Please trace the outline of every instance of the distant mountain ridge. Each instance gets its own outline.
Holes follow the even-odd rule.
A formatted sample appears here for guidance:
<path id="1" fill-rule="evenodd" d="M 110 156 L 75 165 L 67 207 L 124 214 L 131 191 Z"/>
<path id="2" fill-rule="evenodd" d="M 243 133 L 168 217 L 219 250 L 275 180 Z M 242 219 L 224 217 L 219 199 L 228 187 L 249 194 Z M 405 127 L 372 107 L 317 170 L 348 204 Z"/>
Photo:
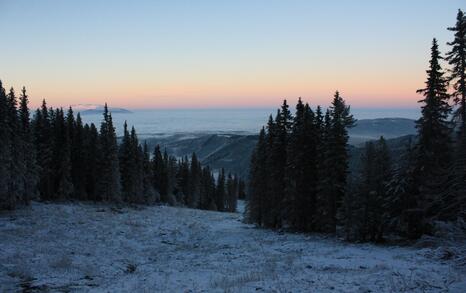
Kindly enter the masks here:
<path id="1" fill-rule="evenodd" d="M 244 178 L 248 177 L 250 157 L 258 139 L 258 135 L 236 134 L 207 134 L 203 133 L 191 134 L 182 134 L 168 135 L 159 137 L 147 138 L 146 140 L 151 150 L 158 144 L 169 153 L 179 157 L 188 156 L 195 152 L 203 165 L 209 165 L 212 169 L 217 170 L 223 168 Z M 390 147 L 397 152 L 406 145 L 406 139 L 413 136 L 416 132 L 414 120 L 402 118 L 383 118 L 379 119 L 369 119 L 359 120 L 354 128 L 349 131 L 352 157 L 351 165 L 357 166 L 360 155 L 360 150 L 365 141 L 375 140 L 382 136 L 389 140 Z"/>
<path id="2" fill-rule="evenodd" d="M 80 104 L 76 105 L 72 105 L 71 107 L 72 107 L 74 111 L 79 112 L 83 115 L 90 114 L 100 114 L 104 112 L 104 105 L 94 104 Z M 133 113 L 125 108 L 108 107 L 109 111 L 112 113 Z"/>
<path id="3" fill-rule="evenodd" d="M 355 127 L 349 129 L 350 140 L 350 144 L 357 145 L 366 141 L 371 140 L 377 139 L 381 136 L 384 136 L 384 138 L 389 139 L 398 137 L 402 136 L 411 135 L 416 133 L 415 120 L 404 118 L 378 118 L 376 119 L 362 119 L 357 121 Z"/>

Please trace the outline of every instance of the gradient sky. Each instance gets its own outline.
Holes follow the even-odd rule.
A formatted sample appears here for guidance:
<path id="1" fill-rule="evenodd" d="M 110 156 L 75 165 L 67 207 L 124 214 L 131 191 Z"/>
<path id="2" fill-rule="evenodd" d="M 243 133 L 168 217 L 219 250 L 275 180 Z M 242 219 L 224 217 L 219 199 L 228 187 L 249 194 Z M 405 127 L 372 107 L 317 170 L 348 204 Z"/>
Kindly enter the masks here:
<path id="1" fill-rule="evenodd" d="M 14 86 L 17 90 L 25 84 L 30 94 L 32 106 L 37 106 L 44 97 L 52 106 L 66 106 L 72 104 L 109 102 L 111 106 L 133 108 L 276 107 L 284 97 L 293 100 L 300 96 L 314 104 L 327 104 L 337 88 L 353 107 L 416 107 L 416 89 L 423 86 L 432 37 L 438 38 L 442 52 L 446 51 L 445 43 L 453 38 L 446 28 L 454 24 L 458 8 L 466 9 L 466 3 L 461 0 L 319 1 L 238 0 L 234 1 L 78 1 L 46 1 L 0 0 L 0 78 L 7 87 Z"/>

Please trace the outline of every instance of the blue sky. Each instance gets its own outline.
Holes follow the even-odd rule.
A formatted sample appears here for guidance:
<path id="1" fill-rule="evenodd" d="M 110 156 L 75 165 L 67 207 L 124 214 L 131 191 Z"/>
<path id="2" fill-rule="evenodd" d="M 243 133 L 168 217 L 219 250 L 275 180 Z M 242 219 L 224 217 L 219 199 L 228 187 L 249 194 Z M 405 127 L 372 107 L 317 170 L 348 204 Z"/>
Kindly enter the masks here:
<path id="1" fill-rule="evenodd" d="M 283 98 L 294 99 L 299 96 L 322 104 L 329 100 L 334 90 L 339 89 L 349 102 L 361 107 L 415 107 L 418 97 L 414 91 L 423 85 L 432 37 L 437 37 L 444 53 L 452 34 L 445 29 L 454 24 L 458 8 L 466 9 L 464 1 L 342 1 L 130 1 L 0 1 L 0 34 L 3 40 L 0 50 L 0 77 L 7 86 L 18 88 L 23 85 L 30 89 L 33 105 L 45 98 L 53 105 L 108 102 L 115 106 L 136 107 L 237 107 L 274 106 Z"/>

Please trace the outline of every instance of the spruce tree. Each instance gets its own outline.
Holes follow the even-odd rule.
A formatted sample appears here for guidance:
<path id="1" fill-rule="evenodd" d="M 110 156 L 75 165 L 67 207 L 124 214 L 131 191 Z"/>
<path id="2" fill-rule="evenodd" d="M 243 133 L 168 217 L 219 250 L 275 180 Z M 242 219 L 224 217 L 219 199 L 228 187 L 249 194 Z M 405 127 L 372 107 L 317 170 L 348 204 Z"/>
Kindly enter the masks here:
<path id="1" fill-rule="evenodd" d="M 133 163 L 133 159 L 131 152 L 132 150 L 130 134 L 127 125 L 126 120 L 124 124 L 123 136 L 122 141 L 119 147 L 119 162 L 121 182 L 121 191 L 123 199 L 124 200 L 129 202 L 132 195 L 132 185 L 131 174 L 135 171 L 132 167 L 134 162 Z"/>
<path id="2" fill-rule="evenodd" d="M 48 110 L 47 105 L 45 100 L 43 100 L 41 108 L 37 110 L 33 121 L 35 138 L 35 144 L 37 156 L 37 161 L 40 168 L 39 185 L 39 192 L 42 200 L 48 200 L 52 199 L 54 193 L 53 182 L 52 150 L 54 142 L 54 137 L 52 134 L 50 113 Z"/>
<path id="3" fill-rule="evenodd" d="M 8 121 L 8 102 L 6 93 L 0 79 L 0 141 L 1 139 L 0 148 L 0 209 L 9 209 L 14 208 L 14 201 L 10 196 L 9 189 L 11 174 L 10 165 L 12 160 L 11 145 L 10 127 Z"/>
<path id="4" fill-rule="evenodd" d="M 225 205 L 226 189 L 225 174 L 225 170 L 222 168 L 218 176 L 216 190 L 216 206 L 218 211 L 225 211 L 226 206 Z"/>
<path id="5" fill-rule="evenodd" d="M 391 175 L 390 154 L 385 140 L 382 136 L 377 142 L 367 142 L 361 160 L 362 169 L 360 173 L 359 185 L 354 195 L 350 195 L 352 202 L 344 202 L 352 206 L 346 207 L 345 212 L 348 213 L 346 218 L 347 224 L 347 239 L 351 239 L 355 238 L 364 241 L 369 240 L 375 242 L 381 242 L 385 228 L 385 223 L 384 212 L 386 207 L 387 197 L 387 188 Z"/>
<path id="6" fill-rule="evenodd" d="M 270 198 L 269 197 L 270 204 L 267 208 L 267 216 L 265 219 L 266 226 L 273 228 L 278 228 L 282 227 L 283 217 L 283 212 L 282 208 L 284 201 L 286 189 L 285 173 L 287 158 L 286 154 L 289 137 L 291 132 L 292 117 L 287 103 L 285 99 L 281 107 L 278 111 L 274 121 L 268 125 L 268 162 L 267 164 L 270 172 L 268 185 Z"/>
<path id="7" fill-rule="evenodd" d="M 293 122 L 292 131 L 287 148 L 287 155 L 286 178 L 287 183 L 286 194 L 286 217 L 292 227 L 298 230 L 305 231 L 312 230 L 315 223 L 314 219 L 315 215 L 316 203 L 317 168 L 316 153 L 317 137 L 314 113 L 310 108 L 308 104 L 304 105 L 300 98 L 296 107 L 296 112 Z"/>
<path id="8" fill-rule="evenodd" d="M 85 163 L 85 186 L 87 197 L 87 199 L 94 201 L 102 200 L 102 198 L 97 192 L 97 185 L 99 180 L 100 174 L 99 175 L 100 169 L 98 165 L 100 160 L 103 156 L 100 152 L 101 149 L 98 131 L 95 125 L 91 122 L 90 127 L 87 123 L 84 128 L 84 136 L 83 147 L 84 151 L 83 154 Z"/>
<path id="9" fill-rule="evenodd" d="M 22 199 L 23 203 L 27 204 L 31 198 L 36 198 L 37 192 L 37 187 L 39 180 L 39 170 L 36 158 L 36 150 L 34 146 L 33 136 L 31 126 L 30 117 L 30 113 L 28 105 L 29 101 L 25 87 L 23 87 L 21 92 L 19 109 L 20 125 L 20 131 L 21 141 L 20 152 L 24 175 L 23 187 L 24 193 Z"/>
<path id="10" fill-rule="evenodd" d="M 447 172 L 450 163 L 451 125 L 449 121 L 449 115 L 451 111 L 450 105 L 448 104 L 449 96 L 447 92 L 447 82 L 440 64 L 441 57 L 436 39 L 434 39 L 432 44 L 430 65 L 427 71 L 427 76 L 426 87 L 417 91 L 418 93 L 422 94 L 424 98 L 418 102 L 422 104 L 421 118 L 416 123 L 419 138 L 417 146 L 417 150 L 416 176 L 418 176 L 420 184 L 419 189 L 421 195 L 426 216 L 431 217 L 437 215 L 441 208 L 442 194 L 446 188 Z"/>
<path id="11" fill-rule="evenodd" d="M 25 191 L 23 182 L 26 180 L 25 175 L 25 171 L 26 167 L 22 158 L 21 149 L 22 143 L 22 139 L 20 131 L 20 117 L 18 116 L 17 99 L 13 88 L 11 88 L 7 97 L 7 128 L 9 131 L 9 143 L 11 160 L 9 162 L 9 170 L 10 176 L 8 184 L 8 191 L 10 199 L 11 207 L 14 208 L 16 204 L 21 202 Z"/>
<path id="12" fill-rule="evenodd" d="M 238 199 L 245 200 L 247 197 L 246 189 L 246 185 L 245 181 L 241 178 L 239 178 L 238 189 Z"/>
<path id="13" fill-rule="evenodd" d="M 142 203 L 144 200 L 143 166 L 143 151 L 139 144 L 139 143 L 135 129 L 133 126 L 130 133 L 127 128 L 127 124 L 125 121 L 124 128 L 124 133 L 123 140 L 120 146 L 119 153 L 119 160 L 121 183 L 121 189 L 124 202 L 125 201 L 133 203 Z"/>
<path id="14" fill-rule="evenodd" d="M 71 145 L 70 138 L 64 115 L 63 109 L 56 109 L 52 126 L 54 138 L 53 153 L 54 154 L 53 158 L 54 188 L 54 193 L 52 199 L 70 199 L 70 198 L 74 191 L 71 175 Z"/>
<path id="15" fill-rule="evenodd" d="M 85 145 L 86 135 L 82 121 L 80 113 L 78 113 L 76 119 L 75 123 L 68 123 L 69 130 L 73 124 L 75 129 L 69 132 L 71 137 L 71 172 L 72 180 L 74 188 L 74 197 L 81 200 L 87 200 L 88 196 L 86 188 L 87 183 L 86 180 L 86 166 L 89 162 L 90 158 L 86 155 Z M 71 121 L 71 119 L 69 118 L 66 120 Z"/>
<path id="16" fill-rule="evenodd" d="M 200 164 L 195 153 L 193 153 L 191 157 L 191 161 L 189 173 L 190 174 L 188 182 L 188 186 L 187 203 L 188 207 L 194 208 L 198 208 L 199 204 L 200 190 L 200 185 L 201 173 Z"/>
<path id="17" fill-rule="evenodd" d="M 268 181 L 267 165 L 266 135 L 265 128 L 262 128 L 259 134 L 258 142 L 252 154 L 250 167 L 249 188 L 249 197 L 246 206 L 246 212 L 248 221 L 258 224 L 260 226 L 264 225 L 264 211 L 267 199 L 267 195 L 268 189 L 267 185 Z"/>
<path id="18" fill-rule="evenodd" d="M 107 104 L 105 104 L 103 116 L 103 120 L 101 124 L 99 141 L 100 141 L 99 175 L 97 185 L 97 193 L 100 198 L 105 201 L 113 201 L 118 202 L 122 200 L 121 193 L 121 188 L 118 155 L 118 149 L 115 131 L 113 124 L 112 117 L 108 110 Z"/>
<path id="19" fill-rule="evenodd" d="M 346 105 L 344 100 L 337 91 L 334 96 L 331 107 L 329 108 L 328 127 L 326 135 L 326 143 L 325 168 L 327 168 L 325 176 L 325 190 L 321 197 L 324 210 L 323 221 L 321 229 L 327 232 L 335 232 L 337 224 L 337 213 L 340 208 L 346 192 L 347 182 L 349 153 L 348 155 L 348 129 L 354 125 L 355 121 L 353 117 L 350 113 L 350 107 Z"/>
<path id="20" fill-rule="evenodd" d="M 406 236 L 409 238 L 418 238 L 422 233 L 422 214 L 419 208 L 420 204 L 419 187 L 419 178 L 415 176 L 416 170 L 416 153 L 414 144 L 410 139 L 406 145 L 404 151 L 401 155 L 398 164 L 393 168 L 392 175 L 387 185 L 386 191 L 387 195 L 384 208 L 384 215 L 385 229 L 391 233 Z"/>
<path id="21" fill-rule="evenodd" d="M 150 156 L 147 143 L 144 140 L 143 151 L 143 156 L 142 160 L 143 168 L 143 189 L 144 197 L 145 197 L 144 201 L 149 204 L 154 204 L 158 199 L 159 195 L 156 191 L 155 189 L 152 181 L 153 177 L 152 168 L 150 160 Z"/>
<path id="22" fill-rule="evenodd" d="M 447 45 L 451 46 L 451 50 L 447 53 L 445 58 L 452 67 L 449 71 L 449 81 L 453 83 L 453 87 L 454 91 L 451 95 L 458 106 L 456 114 L 456 117 L 459 118 L 460 124 L 459 126 L 460 134 L 465 135 L 463 131 L 466 131 L 466 18 L 461 10 L 458 9 L 456 25 L 447 29 L 454 32 L 454 40 Z"/>
<path id="23" fill-rule="evenodd" d="M 163 186 L 163 180 L 164 166 L 163 157 L 159 145 L 156 145 L 153 152 L 152 158 L 153 180 L 153 184 L 156 190 L 161 194 L 162 202 L 165 202 L 164 198 L 166 194 L 165 189 Z"/>
<path id="24" fill-rule="evenodd" d="M 138 203 L 144 203 L 144 196 L 143 175 L 144 171 L 143 170 L 143 150 L 139 142 L 135 128 L 134 129 L 134 125 L 131 130 L 131 140 L 132 154 L 134 165 L 134 173 L 132 174 L 133 182 L 133 187 L 134 201 Z"/>
<path id="25" fill-rule="evenodd" d="M 454 32 L 454 41 L 447 43 L 452 49 L 446 54 L 446 59 L 452 68 L 449 71 L 449 81 L 453 83 L 453 92 L 451 95 L 457 107 L 455 113 L 454 118 L 457 122 L 458 134 L 456 138 L 454 157 L 450 172 L 452 178 L 450 185 L 449 192 L 444 200 L 444 207 L 441 217 L 446 218 L 453 219 L 459 216 L 466 219 L 466 125 L 466 17 L 460 9 L 458 12 L 455 26 L 447 29 Z"/>

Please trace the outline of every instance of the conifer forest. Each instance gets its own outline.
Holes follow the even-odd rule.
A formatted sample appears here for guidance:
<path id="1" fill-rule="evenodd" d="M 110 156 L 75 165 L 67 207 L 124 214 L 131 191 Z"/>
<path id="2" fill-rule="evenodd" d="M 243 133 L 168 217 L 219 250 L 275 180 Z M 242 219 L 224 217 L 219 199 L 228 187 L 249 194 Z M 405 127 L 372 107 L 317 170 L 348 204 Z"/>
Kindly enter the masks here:
<path id="1" fill-rule="evenodd" d="M 160 80 L 146 87 L 147 76 L 139 78 L 143 90 L 158 88 L 160 107 L 155 111 L 134 100 L 112 97 L 89 109 L 88 99 L 77 105 L 73 99 L 84 91 L 76 87 L 76 95 L 56 99 L 61 78 L 55 74 L 57 88 L 40 88 L 49 69 L 43 68 L 44 76 L 24 74 L 26 81 L 40 80 L 17 88 L 18 70 L 1 65 L 0 96 L 0 292 L 466 292 L 466 16 L 462 9 L 450 10 L 450 26 L 441 28 L 449 40 L 432 36 L 418 55 L 424 62 L 416 73 L 424 78 L 410 93 L 417 99 L 409 117 L 362 112 L 361 98 L 353 99 L 354 90 L 337 78 L 328 81 L 336 91 L 327 93 L 326 99 L 288 94 L 279 98 L 282 102 L 276 110 L 257 108 L 249 96 L 240 96 L 248 90 L 261 102 L 265 100 L 254 86 L 259 69 L 230 63 L 224 72 L 218 69 L 220 60 L 238 60 L 225 47 L 248 48 L 237 52 L 243 58 L 260 58 L 265 71 L 275 49 L 255 51 L 248 42 L 267 45 L 269 28 L 256 20 L 252 30 L 249 15 L 258 8 L 240 3 L 246 21 L 232 26 L 193 8 L 193 14 L 205 15 L 192 27 L 181 22 L 161 30 L 182 32 L 193 47 L 183 48 L 184 56 L 176 58 L 185 69 L 177 72 L 179 64 L 157 76 Z M 287 62 L 276 66 L 280 73 L 266 72 L 272 81 L 263 83 L 281 95 L 280 81 L 290 86 L 298 86 L 301 80 L 287 71 L 297 64 L 289 52 Z M 145 34 L 157 30 L 138 23 L 139 32 L 133 31 L 122 48 L 129 51 L 139 39 L 141 56 L 131 55 L 135 64 L 153 48 Z M 340 59 L 328 56 L 338 53 L 359 56 L 355 49 L 378 44 L 356 45 L 345 36 L 338 50 L 320 53 L 328 67 L 322 76 Z M 208 87 L 213 94 L 206 94 L 202 85 L 190 86 L 202 80 L 201 76 L 186 78 L 193 69 L 213 73 Z M 173 35 L 162 34 L 166 43 L 162 44 L 164 55 L 176 54 L 181 42 Z M 212 22 L 220 26 L 208 26 L 213 35 L 191 36 L 195 27 Z M 283 34 L 276 26 L 274 33 L 288 41 L 301 34 L 300 30 Z M 224 110 L 217 92 L 219 88 L 232 90 L 223 97 L 231 109 Z M 91 47 L 122 40 L 109 35 L 107 39 L 95 39 Z M 99 64 L 107 65 L 80 45 L 80 52 Z M 119 78 L 113 93 L 124 89 L 123 74 L 115 71 Z M 399 72 L 407 81 L 414 68 L 398 67 Z M 149 19 L 145 13 L 138 21 L 153 25 L 165 19 Z M 316 48 L 333 41 L 316 34 Z M 173 91 L 169 77 L 176 71 L 178 92 Z M 247 81 L 243 89 L 235 75 L 238 69 Z M 115 16 L 103 13 L 103 19 L 116 26 Z M 146 60 L 139 70 L 149 72 L 153 64 Z M 178 16 L 184 8 L 160 5 L 159 9 L 175 9 Z M 384 62 L 386 52 L 380 48 L 376 62 Z M 433 27 L 418 24 L 411 29 L 423 31 Z M 367 78 L 367 89 L 376 88 L 376 82 Z M 275 5 L 293 7 L 275 3 L 263 12 L 267 16 Z M 364 10 L 354 11 L 348 3 L 347 10 L 363 16 Z M 75 79 L 80 69 L 77 60 L 75 72 L 69 71 Z M 96 84 L 90 83 L 89 88 L 100 94 Z M 395 88 L 398 76 L 387 82 Z M 320 81 L 309 83 L 320 90 L 321 85 Z M 350 73 L 357 77 L 359 69 L 354 67 Z M 52 47 L 36 48 L 41 54 Z M 399 101 L 386 98 L 383 105 Z M 116 28 L 110 26 L 105 28 L 110 35 Z M 400 31 L 400 42 L 409 43 Z M 234 108 L 241 103 L 252 109 Z M 236 13 L 232 5 L 225 15 Z M 285 16 L 291 11 L 285 10 L 275 12 Z M 162 68 L 170 62 L 157 60 Z M 112 106 L 131 105 L 128 110 Z M 8 3 L 6 11 L 19 4 Z M 96 27 L 106 27 L 94 18 Z M 402 48 L 395 44 L 389 53 Z M 342 20 L 335 20 L 344 32 Z M 245 43 L 233 44 L 238 37 Z M 128 65 L 122 59 L 121 70 Z M 337 66 L 344 72 L 346 64 Z M 122 25 L 121 34 L 128 33 Z M 313 64 L 318 68 L 320 59 Z"/>

